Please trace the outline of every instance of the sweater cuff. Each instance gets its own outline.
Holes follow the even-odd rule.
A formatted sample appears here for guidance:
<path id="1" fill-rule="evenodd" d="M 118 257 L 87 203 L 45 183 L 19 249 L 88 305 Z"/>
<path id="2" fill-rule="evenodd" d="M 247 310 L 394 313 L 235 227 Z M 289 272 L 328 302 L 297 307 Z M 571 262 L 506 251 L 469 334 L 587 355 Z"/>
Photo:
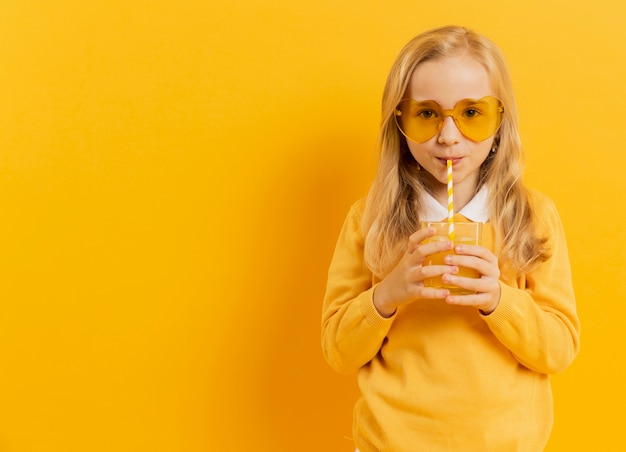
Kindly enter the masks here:
<path id="1" fill-rule="evenodd" d="M 387 318 L 382 316 L 377 310 L 373 301 L 373 296 L 376 285 L 375 285 L 367 291 L 361 299 L 361 313 L 366 319 L 369 325 L 376 329 L 388 327 L 396 317 L 397 311 L 394 314 Z"/>
<path id="2" fill-rule="evenodd" d="M 496 309 L 489 314 L 486 315 L 481 313 L 481 317 L 488 323 L 499 328 L 510 321 L 508 320 L 515 316 L 515 308 L 513 304 L 508 301 L 514 298 L 511 293 L 516 290 L 501 282 L 500 281 L 501 292 L 500 301 Z"/>

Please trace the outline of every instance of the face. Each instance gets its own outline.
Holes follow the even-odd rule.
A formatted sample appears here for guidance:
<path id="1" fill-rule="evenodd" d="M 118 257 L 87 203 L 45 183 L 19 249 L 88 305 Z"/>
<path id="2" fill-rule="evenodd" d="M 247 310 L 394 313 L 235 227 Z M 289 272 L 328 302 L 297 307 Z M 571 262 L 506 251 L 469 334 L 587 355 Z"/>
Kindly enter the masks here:
<path id="1" fill-rule="evenodd" d="M 439 132 L 426 141 L 420 143 L 407 139 L 407 143 L 411 153 L 423 170 L 429 174 L 434 196 L 445 198 L 447 191 L 447 160 L 453 160 L 453 177 L 455 197 L 469 198 L 474 192 L 477 186 L 480 167 L 489 154 L 495 135 L 478 142 L 464 136 L 460 131 L 451 116 L 446 116 Z M 452 110 L 458 102 L 464 99 L 480 99 L 494 94 L 487 71 L 482 65 L 470 56 L 455 56 L 426 62 L 420 65 L 412 75 L 405 97 L 420 101 L 431 100 L 436 102 L 445 110 Z"/>

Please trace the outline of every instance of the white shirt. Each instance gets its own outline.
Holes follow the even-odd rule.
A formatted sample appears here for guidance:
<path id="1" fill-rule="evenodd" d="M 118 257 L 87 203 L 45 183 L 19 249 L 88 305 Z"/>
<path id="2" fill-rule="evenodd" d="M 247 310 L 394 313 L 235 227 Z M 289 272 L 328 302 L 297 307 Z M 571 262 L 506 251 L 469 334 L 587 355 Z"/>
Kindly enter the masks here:
<path id="1" fill-rule="evenodd" d="M 486 185 L 483 185 L 478 192 L 459 212 L 454 212 L 462 215 L 471 221 L 483 223 L 487 222 L 489 218 L 488 207 L 488 201 L 489 191 Z M 448 215 L 447 206 L 443 206 L 429 194 L 427 192 L 424 196 L 424 213 L 419 215 L 421 221 L 447 221 Z"/>

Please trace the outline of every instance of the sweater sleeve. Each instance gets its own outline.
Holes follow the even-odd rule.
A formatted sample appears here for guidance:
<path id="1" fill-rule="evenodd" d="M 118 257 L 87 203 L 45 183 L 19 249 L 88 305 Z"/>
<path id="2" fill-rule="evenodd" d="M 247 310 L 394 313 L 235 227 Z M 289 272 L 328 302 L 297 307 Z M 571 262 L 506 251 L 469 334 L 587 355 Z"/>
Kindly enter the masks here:
<path id="1" fill-rule="evenodd" d="M 340 233 L 329 269 L 326 291 L 323 304 L 322 321 L 322 347 L 325 358 L 332 367 L 339 372 L 346 373 L 356 371 L 376 356 L 390 328 L 394 318 L 383 318 L 373 305 L 373 297 L 374 288 L 372 274 L 365 266 L 363 256 L 364 241 L 360 225 L 363 200 L 352 206 Z"/>
<path id="2" fill-rule="evenodd" d="M 490 329 L 502 344 L 507 347 L 520 363 L 533 370 L 547 374 L 559 373 L 569 366 L 579 351 L 580 324 L 577 315 L 568 253 L 564 230 L 556 208 L 551 200 L 543 196 L 535 206 L 538 223 L 538 234 L 547 238 L 551 256 L 532 271 L 518 278 L 517 284 L 511 284 L 501 280 L 501 298 L 499 306 L 489 315 L 483 317 Z"/>

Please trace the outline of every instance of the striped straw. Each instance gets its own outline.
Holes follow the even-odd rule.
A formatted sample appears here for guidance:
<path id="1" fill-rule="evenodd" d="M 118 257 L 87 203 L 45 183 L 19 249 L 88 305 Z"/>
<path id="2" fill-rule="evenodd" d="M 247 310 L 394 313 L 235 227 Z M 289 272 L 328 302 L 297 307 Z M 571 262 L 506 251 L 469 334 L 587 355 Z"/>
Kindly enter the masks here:
<path id="1" fill-rule="evenodd" d="M 450 240 L 453 241 L 454 239 L 454 212 L 453 193 L 452 160 L 447 160 L 447 178 L 448 200 L 448 216 L 449 228 L 448 235 Z"/>

